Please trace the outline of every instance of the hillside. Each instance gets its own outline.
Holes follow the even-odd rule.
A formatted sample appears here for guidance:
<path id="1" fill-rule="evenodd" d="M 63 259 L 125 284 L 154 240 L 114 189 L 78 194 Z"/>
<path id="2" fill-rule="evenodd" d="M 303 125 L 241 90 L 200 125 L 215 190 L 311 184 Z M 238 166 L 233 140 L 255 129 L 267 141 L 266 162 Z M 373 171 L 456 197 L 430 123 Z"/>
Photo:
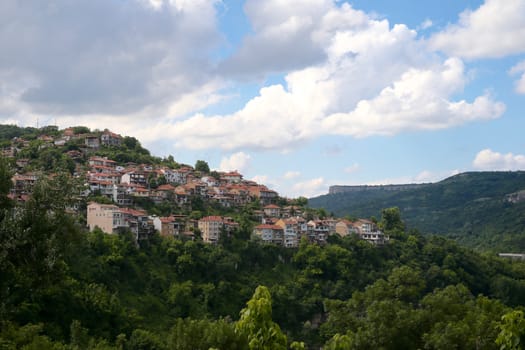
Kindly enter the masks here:
<path id="1" fill-rule="evenodd" d="M 361 238 L 359 231 L 341 236 L 330 231 L 329 223 L 337 223 L 323 211 L 304 207 L 306 201 L 281 198 L 261 184 L 244 180 L 238 172 L 211 172 L 206 162 L 198 159 L 194 167 L 179 164 L 171 157 L 163 159 L 151 155 L 136 138 L 82 127 L 27 129 L 0 126 L 0 141 L 4 142 L 0 159 L 0 323 L 0 349 L 105 349 L 109 350 L 176 349 L 387 349 L 494 348 L 506 326 L 503 315 L 511 319 L 525 303 L 525 263 L 474 252 L 443 237 L 406 233 L 398 210 L 391 210 L 377 224 L 389 239 L 380 243 Z M 405 196 L 400 206 L 410 215 L 422 211 L 429 202 L 442 211 L 477 207 L 482 202 L 485 212 L 500 212 L 492 203 L 501 203 L 514 211 L 520 210 L 522 194 L 505 196 L 523 187 L 524 173 L 492 174 L 485 174 L 482 181 L 470 173 L 410 193 L 409 187 L 383 188 L 354 191 L 354 203 L 360 198 L 363 210 L 372 210 L 370 198 L 382 207 L 393 206 L 388 196 Z M 209 227 L 220 227 L 214 241 Z M 283 226 L 287 224 L 287 240 L 283 240 Z"/>
<path id="2" fill-rule="evenodd" d="M 482 249 L 494 250 L 525 251 L 525 204 L 518 192 L 525 189 L 525 171 L 516 172 L 469 172 L 456 175 L 434 184 L 429 184 L 421 188 L 392 191 L 378 187 L 375 191 L 365 187 L 361 190 L 324 195 L 309 199 L 309 206 L 316 208 L 322 207 L 338 216 L 380 217 L 382 208 L 398 206 L 409 228 L 415 228 L 425 233 L 445 234 L 456 239 L 466 245 Z"/>

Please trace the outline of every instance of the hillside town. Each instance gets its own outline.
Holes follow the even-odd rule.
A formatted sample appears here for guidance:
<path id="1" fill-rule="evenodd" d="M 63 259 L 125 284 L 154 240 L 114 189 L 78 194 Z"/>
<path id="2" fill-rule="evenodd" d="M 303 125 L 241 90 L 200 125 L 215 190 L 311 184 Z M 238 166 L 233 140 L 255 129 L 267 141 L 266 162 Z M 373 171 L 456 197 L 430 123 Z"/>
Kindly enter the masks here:
<path id="1" fill-rule="evenodd" d="M 98 229 L 109 234 L 130 231 L 137 241 L 146 240 L 157 232 L 163 236 L 184 239 L 201 239 L 205 242 L 215 244 L 239 229 L 239 222 L 227 215 L 195 211 L 195 203 L 205 203 L 220 212 L 233 213 L 250 206 L 249 218 L 252 229 L 252 238 L 268 244 L 279 245 L 290 248 L 297 247 L 303 238 L 311 243 L 324 244 L 330 235 L 348 236 L 353 235 L 376 245 L 383 245 L 389 240 L 372 220 L 364 219 L 351 220 L 315 215 L 303 205 L 298 205 L 292 201 L 281 198 L 277 192 L 262 184 L 246 179 L 237 170 L 226 172 L 210 171 L 205 162 L 199 160 L 205 169 L 181 164 L 162 164 L 121 162 L 99 154 L 102 149 L 120 149 L 124 137 L 109 130 L 93 133 L 80 133 L 72 127 L 61 131 L 52 129 L 54 136 L 43 134 L 31 142 L 22 138 L 14 138 L 10 146 L 2 148 L 4 157 L 15 159 L 16 168 L 10 198 L 20 202 L 27 200 L 35 184 L 44 173 L 31 166 L 32 158 L 23 158 L 25 148 L 37 145 L 39 151 L 48 148 L 61 150 L 74 177 L 84 182 L 78 199 L 86 201 L 85 212 L 78 214 L 85 215 L 86 227 L 91 231 Z M 151 207 L 157 205 L 169 205 L 172 210 L 165 216 L 157 215 L 145 209 L 145 202 Z"/>

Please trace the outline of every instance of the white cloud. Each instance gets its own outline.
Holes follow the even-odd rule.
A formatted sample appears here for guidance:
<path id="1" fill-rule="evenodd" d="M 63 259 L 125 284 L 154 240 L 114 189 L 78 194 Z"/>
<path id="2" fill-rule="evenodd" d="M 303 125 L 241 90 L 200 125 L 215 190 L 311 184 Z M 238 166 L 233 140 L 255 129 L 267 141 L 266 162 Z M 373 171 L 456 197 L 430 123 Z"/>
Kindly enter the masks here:
<path id="1" fill-rule="evenodd" d="M 297 197 L 302 196 L 309 198 L 323 194 L 326 194 L 328 191 L 328 185 L 325 181 L 323 177 L 318 177 L 320 178 L 316 178 L 300 182 L 295 183 L 287 195 L 293 198 Z"/>
<path id="2" fill-rule="evenodd" d="M 446 98 L 463 87 L 465 80 L 462 62 L 458 59 L 449 59 L 441 66 L 425 69 L 412 69 L 403 74 L 400 79 L 382 90 L 379 95 L 372 99 L 359 101 L 355 109 L 349 113 L 336 113 L 326 118 L 323 123 L 326 130 L 331 130 L 335 134 L 344 134 L 362 137 L 376 134 L 383 135 L 392 135 L 407 130 L 431 130 L 442 129 L 463 124 L 475 120 L 491 119 L 500 117 L 506 108 L 503 104 L 494 102 L 488 95 L 478 97 L 471 103 L 464 101 L 450 101 Z"/>
<path id="3" fill-rule="evenodd" d="M 495 58 L 525 52 L 525 0 L 487 0 L 475 11 L 467 10 L 460 14 L 459 22 L 448 27 L 442 32 L 435 34 L 430 40 L 431 48 L 442 50 L 449 54 L 466 58 Z"/>
<path id="4" fill-rule="evenodd" d="M 107 127 L 121 133 L 136 136 L 146 144 L 170 140 L 176 147 L 192 149 L 218 148 L 223 150 L 270 149 L 286 152 L 322 135 L 348 135 L 358 137 L 399 133 L 414 130 L 434 130 L 499 117 L 505 107 L 486 94 L 469 101 L 456 98 L 468 82 L 462 62 L 458 59 L 444 60 L 419 39 L 417 32 L 403 25 L 396 25 L 354 9 L 349 4 L 331 0 L 247 1 L 244 6 L 254 32 L 243 41 L 240 48 L 222 62 L 217 62 L 217 49 L 222 39 L 217 30 L 217 0 L 139 0 L 120 2 L 93 0 L 71 4 L 66 0 L 52 2 L 4 0 L 0 2 L 0 91 L 0 114 L 3 122 L 15 120 L 21 124 L 34 125 L 36 117 L 56 119 L 61 127 L 81 124 L 94 128 Z M 275 71 L 287 72 L 284 83 L 266 86 L 240 109 L 229 114 L 206 115 L 198 112 L 224 100 L 224 88 L 232 86 L 232 79 L 259 76 Z"/>
<path id="5" fill-rule="evenodd" d="M 419 28 L 423 30 L 427 29 L 433 26 L 433 22 L 429 19 L 425 19 L 420 25 Z"/>
<path id="6" fill-rule="evenodd" d="M 0 2 L 0 46 L 2 53 L 0 60 L 0 76 L 10 75 L 14 77 L 8 84 L 0 87 L 0 112 L 4 115 L 13 109 L 22 122 L 27 121 L 29 115 L 53 116 L 59 119 L 73 116 L 85 120 L 100 115 L 122 116 L 122 120 L 166 115 L 172 105 L 176 104 L 181 97 L 196 93 L 214 79 L 209 53 L 215 48 L 220 39 L 216 26 L 216 0 L 182 1 L 152 0 L 116 1 L 95 0 L 72 2 L 66 0 L 59 0 L 51 2 L 4 0 Z"/>
<path id="7" fill-rule="evenodd" d="M 283 175 L 284 179 L 289 180 L 295 179 L 299 177 L 300 177 L 301 173 L 298 171 L 288 171 Z"/>
<path id="8" fill-rule="evenodd" d="M 325 11 L 317 12 L 310 27 L 311 35 L 326 54 L 326 59 L 321 63 L 293 71 L 286 75 L 284 85 L 276 84 L 262 88 L 257 96 L 247 102 L 243 108 L 231 114 L 208 116 L 200 114 L 174 124 L 170 132 L 179 147 L 198 149 L 217 147 L 227 150 L 244 149 L 290 149 L 319 136 L 328 134 L 361 137 L 373 135 L 390 135 L 413 130 L 433 130 L 447 128 L 479 120 L 486 120 L 500 117 L 506 108 L 503 104 L 493 100 L 490 95 L 481 95 L 470 101 L 452 99 L 456 94 L 461 93 L 468 81 L 462 60 L 453 57 L 444 61 L 428 50 L 426 44 L 417 38 L 417 33 L 403 25 L 390 26 L 387 20 L 376 20 L 344 3 L 340 6 L 320 1 L 314 4 Z M 273 22 L 265 17 L 260 21 L 256 18 L 254 29 L 272 30 L 281 25 L 277 18 L 273 28 Z M 272 14 L 282 6 L 287 11 L 291 11 L 286 2 L 277 2 L 272 10 Z M 308 5 L 303 1 L 299 11 Z M 262 9 L 261 16 L 267 15 Z"/>
<path id="9" fill-rule="evenodd" d="M 248 169 L 250 165 L 251 156 L 243 152 L 238 152 L 233 154 L 228 157 L 223 158 L 220 163 L 220 169 L 218 170 L 225 171 L 231 171 L 236 170 L 242 173 Z"/>
<path id="10" fill-rule="evenodd" d="M 525 94 L 525 61 L 521 61 L 521 62 L 512 67 L 509 73 L 513 75 L 517 75 L 521 74 L 521 77 L 516 81 L 515 86 L 515 91 L 520 94 Z"/>
<path id="11" fill-rule="evenodd" d="M 332 0 L 290 0 L 286 1 L 276 0 L 247 0 L 244 6 L 245 12 L 255 32 L 245 37 L 241 47 L 228 58 L 220 64 L 219 71 L 229 77 L 233 76 L 247 78 L 258 78 L 263 77 L 268 73 L 300 68 L 319 62 L 324 58 L 325 54 L 322 47 L 312 35 L 322 17 L 333 5 Z"/>
<path id="12" fill-rule="evenodd" d="M 354 173 L 358 171 L 359 171 L 360 167 L 361 166 L 357 163 L 355 163 L 350 166 L 344 168 L 344 172 L 350 174 Z"/>
<path id="13" fill-rule="evenodd" d="M 515 155 L 512 153 L 502 154 L 498 152 L 493 151 L 490 149 L 484 149 L 477 154 L 473 162 L 473 166 L 478 169 L 483 170 L 521 170 L 525 169 L 525 155 Z"/>

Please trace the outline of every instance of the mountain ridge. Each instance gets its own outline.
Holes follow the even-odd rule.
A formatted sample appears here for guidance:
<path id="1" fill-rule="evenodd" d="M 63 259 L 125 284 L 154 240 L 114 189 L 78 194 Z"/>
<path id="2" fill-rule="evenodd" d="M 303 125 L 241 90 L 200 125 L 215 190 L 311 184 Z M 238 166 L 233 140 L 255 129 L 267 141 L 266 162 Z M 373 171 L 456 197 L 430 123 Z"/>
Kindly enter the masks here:
<path id="1" fill-rule="evenodd" d="M 424 233 L 443 234 L 450 236 L 469 246 L 486 249 L 494 249 L 525 250 L 525 203 L 519 193 L 525 189 L 525 171 L 470 171 L 451 176 L 438 182 L 416 188 L 394 191 L 390 191 L 381 186 L 354 191 L 328 194 L 309 199 L 309 205 L 314 208 L 323 208 L 340 216 L 380 217 L 382 208 L 391 207 L 398 207 L 409 228 L 416 228 Z"/>

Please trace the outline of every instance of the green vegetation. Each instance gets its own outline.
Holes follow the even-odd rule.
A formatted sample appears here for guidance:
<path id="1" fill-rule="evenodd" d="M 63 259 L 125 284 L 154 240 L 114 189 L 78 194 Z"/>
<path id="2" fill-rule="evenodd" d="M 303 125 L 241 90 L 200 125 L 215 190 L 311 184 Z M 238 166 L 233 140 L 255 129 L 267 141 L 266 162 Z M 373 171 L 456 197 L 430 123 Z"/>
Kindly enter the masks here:
<path id="1" fill-rule="evenodd" d="M 205 161 L 201 160 L 197 160 L 195 164 L 195 170 L 200 172 L 204 174 L 206 174 L 210 173 L 210 169 L 208 163 Z"/>
<path id="2" fill-rule="evenodd" d="M 525 172 L 480 172 L 478 173 L 463 173 L 423 188 L 395 192 L 378 189 L 325 195 L 315 198 L 309 199 L 309 206 L 316 208 L 323 208 L 340 216 L 352 215 L 359 217 L 378 216 L 383 208 L 398 207 L 409 228 L 416 228 L 425 233 L 443 234 L 465 245 L 481 250 L 495 252 L 525 252 L 525 201 L 514 203 L 508 201 L 506 196 L 525 189 Z"/>
<path id="3" fill-rule="evenodd" d="M 320 246 L 302 242 L 298 249 L 261 245 L 238 233 L 215 246 L 198 242 L 156 237 L 137 246 L 130 235 L 110 235 L 97 231 L 86 234 L 65 211 L 71 200 L 62 189 L 72 187 L 63 176 L 38 184 L 31 200 L 13 212 L 11 202 L 2 208 L 3 218 L 0 224 L 0 294 L 1 303 L 0 343 L 4 348 L 73 349 L 247 349 L 304 348 L 315 348 L 325 344 L 328 349 L 361 348 L 418 348 L 439 349 L 448 347 L 494 349 L 496 340 L 522 335 L 509 326 L 509 316 L 525 304 L 525 264 L 477 254 L 443 238 L 404 233 L 395 209 L 385 210 L 381 223 L 395 237 L 388 246 L 376 247 L 354 237 L 331 237 L 328 245 Z"/>
<path id="4" fill-rule="evenodd" d="M 218 245 L 157 235 L 138 242 L 129 232 L 106 234 L 97 229 L 89 233 L 81 222 L 85 208 L 71 216 L 78 202 L 79 188 L 67 165 L 62 166 L 61 148 L 43 147 L 26 147 L 33 168 L 54 176 L 41 176 L 27 201 L 18 203 L 8 198 L 14 164 L 0 158 L 0 349 L 117 349 L 121 350 L 156 349 L 364 349 L 521 349 L 524 343 L 525 262 L 500 259 L 493 254 L 478 253 L 442 236 L 422 235 L 405 221 L 407 202 L 399 207 L 384 205 L 372 214 L 380 219 L 378 224 L 391 238 L 388 245 L 375 246 L 352 235 L 346 237 L 330 236 L 326 245 L 311 244 L 304 240 L 294 250 L 250 240 L 254 211 L 260 209 L 260 203 L 254 202 L 238 210 L 219 207 L 192 197 L 192 219 L 215 214 L 233 216 L 239 224 L 239 230 L 222 237 Z M 411 200 L 422 205 L 424 196 L 442 210 L 462 206 L 465 199 L 473 205 L 491 203 L 520 187 L 522 173 L 508 173 L 515 177 L 494 189 L 489 178 L 499 183 L 501 174 L 494 173 L 483 181 L 473 180 L 469 174 L 431 191 L 412 194 Z M 177 165 L 172 156 L 162 160 L 152 157 L 135 138 L 125 138 L 124 146 L 101 148 L 98 153 L 112 158 L 119 152 L 123 154 L 122 160 L 146 160 Z M 174 209 L 143 199 L 142 207 L 162 216 Z M 334 209 L 308 209 L 307 215 L 324 217 Z M 292 205 L 306 205 L 306 198 L 297 198 Z M 55 163 L 46 171 L 45 159 Z M 473 181 L 477 186 L 465 186 L 465 180 Z M 454 197 L 461 191 L 463 202 Z M 505 202 L 509 207 L 522 205 Z M 165 180 L 156 178 L 156 186 Z"/>

